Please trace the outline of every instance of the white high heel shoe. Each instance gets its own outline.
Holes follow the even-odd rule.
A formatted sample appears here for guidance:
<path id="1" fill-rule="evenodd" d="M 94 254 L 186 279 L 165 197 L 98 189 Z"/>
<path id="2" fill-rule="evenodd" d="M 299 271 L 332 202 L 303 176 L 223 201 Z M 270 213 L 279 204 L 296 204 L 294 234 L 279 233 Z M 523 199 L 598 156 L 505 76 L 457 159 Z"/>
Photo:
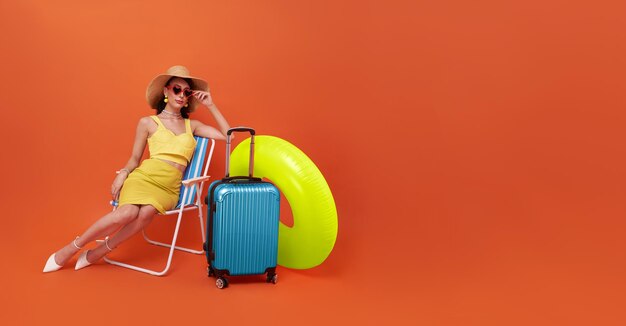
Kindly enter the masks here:
<path id="1" fill-rule="evenodd" d="M 80 255 L 75 266 L 75 270 L 78 270 L 88 266 L 92 264 L 87 260 L 87 255 L 89 251 L 90 250 L 87 250 Z"/>
<path id="2" fill-rule="evenodd" d="M 56 253 L 55 253 L 51 255 L 47 261 L 43 270 L 44 273 L 57 271 L 58 270 L 62 268 L 64 266 L 56 264 L 55 257 Z"/>
<path id="3" fill-rule="evenodd" d="M 43 271 L 44 273 L 57 271 L 63 267 L 63 265 L 59 265 L 57 264 L 55 259 L 56 253 L 53 253 L 48 259 L 44 267 Z M 82 249 L 82 247 L 80 247 L 76 244 L 76 240 L 80 238 L 79 237 L 78 235 L 73 241 L 73 245 L 78 249 Z"/>
<path id="4" fill-rule="evenodd" d="M 80 255 L 75 266 L 75 270 L 79 270 L 89 266 L 93 264 L 87 260 L 87 255 L 90 250 L 87 250 Z M 113 250 L 113 249 L 109 247 L 108 242 L 109 238 L 108 236 L 104 238 L 104 243 L 106 247 L 109 252 Z M 97 242 L 101 242 L 101 240 L 97 240 Z"/>

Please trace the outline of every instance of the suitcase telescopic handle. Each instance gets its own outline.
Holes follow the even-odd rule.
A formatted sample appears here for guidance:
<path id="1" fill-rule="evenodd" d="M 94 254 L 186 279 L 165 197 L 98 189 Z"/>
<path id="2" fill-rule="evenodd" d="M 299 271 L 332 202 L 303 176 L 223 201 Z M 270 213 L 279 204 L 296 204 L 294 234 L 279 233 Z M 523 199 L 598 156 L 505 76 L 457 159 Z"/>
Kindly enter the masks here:
<path id="1" fill-rule="evenodd" d="M 254 152 L 254 143 L 255 131 L 253 128 L 245 127 L 233 127 L 227 131 L 226 154 L 225 178 L 228 178 L 230 173 L 229 169 L 230 161 L 230 156 L 231 134 L 234 132 L 249 132 L 251 135 L 250 149 L 249 168 L 249 177 L 253 176 Z"/>
<path id="2" fill-rule="evenodd" d="M 232 127 L 234 128 L 230 128 L 227 132 L 227 136 L 231 135 L 234 132 L 248 132 L 253 136 L 255 135 L 255 131 L 253 128 L 245 127 Z"/>

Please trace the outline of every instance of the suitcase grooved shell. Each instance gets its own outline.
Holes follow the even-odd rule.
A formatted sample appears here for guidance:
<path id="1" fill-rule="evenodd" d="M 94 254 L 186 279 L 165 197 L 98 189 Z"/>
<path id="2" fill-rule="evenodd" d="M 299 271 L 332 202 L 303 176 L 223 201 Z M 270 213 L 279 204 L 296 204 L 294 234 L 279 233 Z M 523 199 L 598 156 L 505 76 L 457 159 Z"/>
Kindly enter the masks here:
<path id="1" fill-rule="evenodd" d="M 280 196 L 276 187 L 269 183 L 229 183 L 216 186 L 215 191 L 215 197 L 216 209 L 213 220 L 213 249 L 215 256 L 212 266 L 217 269 L 229 271 L 230 275 L 245 275 L 264 274 L 267 268 L 275 267 L 277 263 Z"/>

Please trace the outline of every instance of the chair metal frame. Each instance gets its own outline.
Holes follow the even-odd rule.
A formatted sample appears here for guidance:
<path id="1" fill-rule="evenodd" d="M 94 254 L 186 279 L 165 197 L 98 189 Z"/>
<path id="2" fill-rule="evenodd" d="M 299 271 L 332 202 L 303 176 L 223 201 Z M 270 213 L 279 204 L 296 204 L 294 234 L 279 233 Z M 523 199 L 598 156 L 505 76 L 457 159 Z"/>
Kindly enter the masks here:
<path id="1" fill-rule="evenodd" d="M 178 246 L 176 244 L 180 226 L 184 212 L 198 210 L 198 213 L 203 245 L 206 240 L 204 225 L 204 220 L 202 198 L 202 192 L 204 183 L 211 177 L 207 175 L 212 157 L 215 144 L 214 139 L 204 138 L 211 142 L 208 155 L 205 161 L 202 175 L 198 177 L 189 178 L 182 181 L 180 198 L 176 208 L 169 210 L 162 214 L 157 214 L 165 216 L 177 214 L 178 218 L 171 243 L 165 243 L 156 241 L 149 238 L 144 229 L 142 231 L 143 237 L 149 244 L 165 247 L 170 249 L 166 265 L 164 269 L 160 271 L 153 270 L 122 262 L 111 259 L 105 256 L 104 259 L 107 263 L 118 266 L 157 276 L 162 276 L 166 274 L 170 268 L 173 255 L 175 249 L 186 252 L 196 254 L 204 254 L 204 249 L 200 250 Z M 193 196 L 195 191 L 195 201 L 192 203 L 186 203 L 188 196 Z M 199 141 L 194 153 L 192 163 L 201 145 Z M 193 168 L 194 164 L 190 163 L 187 169 Z M 186 170 L 184 176 L 188 176 L 188 171 Z M 202 138 L 196 137 L 197 141 Z M 207 149 L 204 149 L 205 153 Z"/>

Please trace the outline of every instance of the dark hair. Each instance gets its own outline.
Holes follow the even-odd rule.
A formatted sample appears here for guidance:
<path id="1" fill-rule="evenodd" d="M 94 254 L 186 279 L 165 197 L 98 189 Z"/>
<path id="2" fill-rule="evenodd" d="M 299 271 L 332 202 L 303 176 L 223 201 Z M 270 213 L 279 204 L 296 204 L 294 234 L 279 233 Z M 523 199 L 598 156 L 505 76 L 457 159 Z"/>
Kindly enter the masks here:
<path id="1" fill-rule="evenodd" d="M 165 96 L 161 96 L 158 102 L 157 103 L 157 109 L 156 107 L 157 114 L 159 114 L 165 109 L 166 105 L 167 104 L 163 101 Z M 190 113 L 189 107 L 183 107 L 180 112 L 182 117 L 186 119 L 190 118 L 189 117 L 189 113 Z M 192 89 L 193 89 L 193 83 L 191 79 L 187 78 L 182 78 L 184 80 L 189 84 Z M 176 78 L 180 78 L 181 77 L 175 77 L 175 76 L 168 79 L 169 80 L 165 83 L 165 87 L 169 85 L 172 79 Z"/>

